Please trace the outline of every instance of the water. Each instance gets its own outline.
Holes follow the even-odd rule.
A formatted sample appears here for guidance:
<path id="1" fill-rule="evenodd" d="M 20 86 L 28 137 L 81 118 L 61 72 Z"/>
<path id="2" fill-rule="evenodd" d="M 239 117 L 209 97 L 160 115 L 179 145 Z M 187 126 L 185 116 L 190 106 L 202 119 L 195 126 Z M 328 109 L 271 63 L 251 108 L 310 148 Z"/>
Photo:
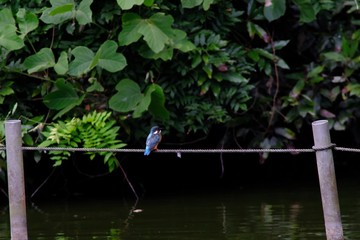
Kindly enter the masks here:
<path id="1" fill-rule="evenodd" d="M 134 201 L 121 199 L 81 198 L 64 201 L 56 200 L 36 203 L 36 206 L 28 206 L 28 224 L 29 238 L 33 240 L 86 240 L 90 239 L 125 240 L 181 240 L 196 240 L 200 239 L 215 240 L 237 240 L 298 239 L 321 240 L 325 239 L 320 196 L 317 186 L 309 187 L 251 187 L 243 189 L 221 190 L 216 190 L 204 192 L 180 193 L 164 195 L 148 196 L 141 200 L 133 207 Z M 360 194 L 357 190 L 357 185 L 346 185 L 339 188 L 343 225 L 346 239 L 360 239 Z M 10 239 L 9 235 L 8 209 L 4 206 L 1 210 L 0 233 L 0 239 Z"/>

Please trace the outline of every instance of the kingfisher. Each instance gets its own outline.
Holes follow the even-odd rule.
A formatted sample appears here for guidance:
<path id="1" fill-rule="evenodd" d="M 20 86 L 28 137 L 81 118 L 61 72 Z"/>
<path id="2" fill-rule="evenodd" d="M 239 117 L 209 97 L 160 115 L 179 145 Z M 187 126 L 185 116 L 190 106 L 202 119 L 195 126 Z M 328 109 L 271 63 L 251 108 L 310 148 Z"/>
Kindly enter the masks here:
<path id="1" fill-rule="evenodd" d="M 153 126 L 151 129 L 149 134 L 146 140 L 146 146 L 145 150 L 144 155 L 149 155 L 154 149 L 156 152 L 157 148 L 157 147 L 160 142 L 162 138 L 161 131 L 162 130 L 161 128 L 157 126 Z"/>

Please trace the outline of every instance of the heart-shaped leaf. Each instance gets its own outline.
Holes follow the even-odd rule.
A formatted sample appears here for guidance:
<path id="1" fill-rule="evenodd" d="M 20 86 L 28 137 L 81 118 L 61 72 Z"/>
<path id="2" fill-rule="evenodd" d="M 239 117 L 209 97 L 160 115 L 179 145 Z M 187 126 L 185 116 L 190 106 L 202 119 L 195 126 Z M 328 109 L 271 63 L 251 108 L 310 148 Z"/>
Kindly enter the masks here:
<path id="1" fill-rule="evenodd" d="M 61 53 L 57 63 L 55 64 L 54 69 L 55 70 L 57 74 L 63 75 L 67 72 L 69 68 L 68 64 L 68 60 L 67 53 L 64 51 L 62 52 Z"/>
<path id="2" fill-rule="evenodd" d="M 138 105 L 135 109 L 132 116 L 133 118 L 137 118 L 140 117 L 143 112 L 147 111 L 149 106 L 151 102 L 151 96 L 153 92 L 155 89 L 152 87 L 148 87 L 145 91 L 144 97 L 143 97 Z"/>
<path id="3" fill-rule="evenodd" d="M 144 0 L 117 0 L 117 2 L 121 9 L 125 10 L 129 10 L 130 9 L 135 5 L 139 5 L 143 4 Z"/>
<path id="4" fill-rule="evenodd" d="M 78 7 L 76 11 L 76 19 L 80 25 L 84 25 L 92 22 L 92 12 L 90 8 L 91 4 L 92 4 L 93 0 L 82 0 Z"/>
<path id="5" fill-rule="evenodd" d="M 121 112 L 126 112 L 133 111 L 138 104 L 139 104 L 143 97 L 141 93 L 139 85 L 135 82 L 129 79 L 122 79 L 116 86 L 116 90 L 118 90 L 118 91 L 115 95 L 110 98 L 109 103 L 110 108 L 116 111 Z"/>
<path id="6" fill-rule="evenodd" d="M 55 65 L 55 60 L 54 55 L 51 49 L 49 48 L 42 48 L 39 52 L 26 58 L 24 62 L 24 66 L 27 70 L 29 74 L 36 72 L 42 71 Z"/>
<path id="7" fill-rule="evenodd" d="M 46 8 L 43 12 L 40 18 L 44 23 L 51 24 L 57 24 L 61 23 L 70 19 L 72 19 L 75 6 L 75 4 L 73 0 L 50 0 L 50 2 L 52 6 L 50 8 Z"/>
<path id="8" fill-rule="evenodd" d="M 174 29 L 170 28 L 174 21 L 171 16 L 168 16 L 161 13 L 157 13 L 153 15 L 148 19 L 141 19 L 137 14 L 131 13 L 124 14 L 122 19 L 123 23 L 123 29 L 120 33 L 118 37 L 120 45 L 127 45 L 131 43 L 135 42 L 139 40 L 142 35 L 147 44 L 153 52 L 158 53 L 163 50 L 166 44 L 169 44 L 170 40 L 175 36 Z"/>
<path id="9" fill-rule="evenodd" d="M 119 45 L 124 46 L 128 45 L 139 40 L 142 36 L 139 32 L 139 27 L 140 29 L 143 20 L 142 20 L 140 16 L 134 13 L 124 13 L 122 17 L 122 28 L 123 28 L 119 35 L 118 34 Z"/>
<path id="10" fill-rule="evenodd" d="M 10 9 L 6 8 L 5 8 L 0 11 L 0 46 L 2 46 L 8 50 L 10 51 L 19 49 L 23 47 L 24 47 L 24 43 L 21 37 L 20 37 L 16 34 L 17 29 L 15 25 L 15 20 Z"/>
<path id="11" fill-rule="evenodd" d="M 114 41 L 108 40 L 102 44 L 96 54 L 95 58 L 97 61 L 97 65 L 105 69 L 110 72 L 116 72 L 122 70 L 127 64 L 126 60 L 123 54 L 119 53 L 116 52 L 118 47 L 117 43 Z"/>
<path id="12" fill-rule="evenodd" d="M 74 54 L 75 59 L 69 65 L 69 74 L 73 76 L 80 76 L 87 73 L 89 70 L 94 58 L 94 54 L 93 51 L 86 47 L 82 46 L 79 46 L 75 48 L 71 52 L 73 56 Z"/>
<path id="13" fill-rule="evenodd" d="M 38 27 L 39 22 L 37 17 L 34 13 L 30 12 L 25 12 L 27 11 L 23 8 L 20 8 L 16 15 L 19 28 L 21 33 L 21 37 L 22 39 L 30 32 L 34 30 Z"/>
<path id="14" fill-rule="evenodd" d="M 12 50 L 17 50 L 22 48 L 23 46 L 24 48 L 24 43 L 22 39 L 16 34 L 16 27 L 13 25 L 8 24 L 0 26 L 0 46 L 2 46 L 7 49 L 11 51 Z"/>
<path id="15" fill-rule="evenodd" d="M 154 88 L 153 89 L 151 96 L 151 102 L 149 106 L 149 110 L 153 116 L 162 120 L 168 120 L 170 115 L 167 109 L 165 107 L 165 96 L 162 89 L 159 85 L 155 84 L 151 84 L 150 88 Z"/>
<path id="16" fill-rule="evenodd" d="M 51 6 L 50 8 L 45 8 L 40 18 L 44 22 L 48 24 L 59 24 L 69 20 L 75 18 L 80 25 L 84 25 L 92 22 L 92 12 L 90 7 L 93 1 L 94 0 L 82 0 L 78 6 L 76 4 L 73 0 L 50 0 Z"/>

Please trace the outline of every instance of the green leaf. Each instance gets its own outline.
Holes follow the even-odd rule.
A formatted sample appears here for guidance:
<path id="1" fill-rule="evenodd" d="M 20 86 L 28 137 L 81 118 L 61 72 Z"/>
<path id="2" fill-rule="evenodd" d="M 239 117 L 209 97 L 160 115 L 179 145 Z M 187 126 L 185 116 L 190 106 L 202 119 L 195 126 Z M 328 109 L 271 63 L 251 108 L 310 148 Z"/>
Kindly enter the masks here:
<path id="1" fill-rule="evenodd" d="M 274 45 L 273 47 L 277 50 L 279 50 L 286 46 L 287 46 L 287 44 L 291 41 L 289 40 L 279 40 L 281 41 L 276 41 L 273 43 Z"/>
<path id="2" fill-rule="evenodd" d="M 153 6 L 154 2 L 154 0 L 144 0 L 144 5 L 148 7 L 149 7 Z"/>
<path id="3" fill-rule="evenodd" d="M 350 92 L 350 96 L 353 96 L 360 97 L 360 84 L 358 83 L 349 83 L 346 87 L 346 89 Z"/>
<path id="4" fill-rule="evenodd" d="M 20 8 L 16 15 L 17 19 L 17 22 L 21 33 L 21 37 L 22 39 L 30 32 L 34 30 L 38 27 L 39 21 L 37 17 L 34 13 L 30 12 L 25 12 L 27 11 L 23 8 Z"/>
<path id="5" fill-rule="evenodd" d="M 204 0 L 203 3 L 203 8 L 205 11 L 209 10 L 211 4 L 213 4 L 215 0 Z"/>
<path id="6" fill-rule="evenodd" d="M 26 58 L 24 62 L 24 66 L 27 70 L 29 74 L 36 72 L 42 71 L 55 65 L 55 61 L 53 53 L 51 49 L 49 48 L 42 48 L 39 52 Z"/>
<path id="7" fill-rule="evenodd" d="M 56 90 L 48 94 L 44 97 L 44 103 L 49 109 L 60 110 L 65 108 L 70 105 L 73 105 L 73 103 L 78 101 L 80 99 L 79 98 L 74 88 L 71 84 L 67 82 L 66 83 L 64 79 L 60 79 L 55 82 Z"/>
<path id="8" fill-rule="evenodd" d="M 171 60 L 173 56 L 173 48 L 167 47 L 166 47 L 161 51 L 158 53 L 153 52 L 147 45 L 144 45 L 139 48 L 139 53 L 142 57 L 150 59 L 159 59 L 159 58 L 165 61 Z"/>
<path id="9" fill-rule="evenodd" d="M 73 49 L 71 53 L 74 55 L 75 59 L 70 63 L 69 68 L 69 74 L 75 76 L 80 76 L 85 74 L 96 66 L 102 67 L 103 68 L 110 72 L 116 72 L 122 70 L 127 64 L 125 57 L 120 53 L 116 52 L 118 46 L 115 41 L 108 40 L 102 44 L 96 54 L 94 55 L 93 51 L 86 47 L 82 46 L 77 47 Z"/>
<path id="10" fill-rule="evenodd" d="M 118 46 L 116 42 L 111 40 L 108 40 L 102 44 L 97 52 L 95 57 L 98 61 L 98 66 L 99 66 L 105 69 L 110 72 L 114 72 L 121 71 L 127 64 L 126 60 L 122 53 L 116 53 Z M 94 62 L 90 65 L 93 66 Z"/>
<path id="11" fill-rule="evenodd" d="M 73 18 L 74 12 L 73 14 L 75 4 L 73 0 L 50 0 L 50 2 L 52 6 L 49 8 L 45 8 L 40 18 L 44 23 L 51 24 L 58 24 Z M 72 8 L 69 7 L 72 6 Z"/>
<path id="12" fill-rule="evenodd" d="M 275 128 L 275 133 L 286 138 L 290 140 L 292 140 L 296 139 L 296 135 L 295 132 L 294 132 L 288 128 Z"/>
<path id="13" fill-rule="evenodd" d="M 152 115 L 156 118 L 163 120 L 163 121 L 168 120 L 170 115 L 168 111 L 165 107 L 165 96 L 162 89 L 159 85 L 155 84 L 151 84 L 149 88 L 153 88 L 151 96 L 151 102 L 149 106 L 149 110 Z"/>
<path id="14" fill-rule="evenodd" d="M 76 11 L 76 19 L 80 25 L 84 25 L 92 22 L 92 12 L 90 8 L 91 4 L 92 4 L 93 0 L 82 0 L 78 7 Z"/>
<path id="15" fill-rule="evenodd" d="M 266 19 L 270 22 L 275 20 L 279 18 L 284 15 L 286 8 L 286 1 L 284 0 L 266 0 L 265 2 L 264 11 L 264 15 Z"/>
<path id="16" fill-rule="evenodd" d="M 341 54 L 337 52 L 328 52 L 323 54 L 326 59 L 329 60 L 330 60 L 338 62 L 344 62 L 346 61 L 346 57 L 345 57 Z"/>
<path id="17" fill-rule="evenodd" d="M 89 77 L 89 82 L 93 84 L 87 88 L 86 91 L 89 92 L 93 92 L 95 91 L 102 92 L 104 91 L 104 87 L 96 80 L 98 79 L 90 78 Z"/>
<path id="18" fill-rule="evenodd" d="M 266 32 L 262 27 L 257 24 L 254 23 L 250 21 L 248 21 L 247 24 L 247 30 L 249 34 L 249 35 L 252 39 L 256 35 L 262 39 L 265 40 L 268 38 L 268 34 Z"/>
<path id="19" fill-rule="evenodd" d="M 122 79 L 116 86 L 116 90 L 118 91 L 115 95 L 110 98 L 109 103 L 109 107 L 114 110 L 120 112 L 128 112 L 134 110 L 137 105 L 139 104 L 143 97 L 141 93 L 139 85 L 135 82 L 129 79 Z"/>
<path id="20" fill-rule="evenodd" d="M 315 7 L 316 9 L 316 4 L 312 3 L 314 2 L 310 0 L 292 0 L 299 9 L 300 11 L 300 21 L 306 23 L 308 23 L 314 21 L 316 18 L 316 14 Z"/>
<path id="21" fill-rule="evenodd" d="M 174 35 L 171 25 L 173 24 L 173 20 L 172 16 L 166 16 L 160 13 L 157 13 L 151 16 L 149 20 L 142 22 L 142 26 L 139 29 L 139 33 L 142 34 L 149 47 L 156 53 L 160 52 L 164 48 L 166 43 L 168 43 L 170 38 Z"/>
<path id="22" fill-rule="evenodd" d="M 144 96 L 141 100 L 137 107 L 135 109 L 132 116 L 133 118 L 137 118 L 140 117 L 143 112 L 147 111 L 151 102 L 151 96 L 155 88 L 150 86 L 153 86 L 151 85 L 145 90 L 145 94 Z"/>
<path id="23" fill-rule="evenodd" d="M 5 8 L 0 11 L 0 26 L 3 27 L 1 26 L 9 24 L 15 26 L 15 20 L 10 9 L 9 8 Z"/>
<path id="24" fill-rule="evenodd" d="M 186 32 L 185 32 L 181 30 L 175 29 L 173 30 L 174 36 L 171 43 L 171 45 L 172 47 L 178 49 L 183 52 L 188 52 L 193 50 L 197 48 L 196 47 L 193 43 L 186 39 Z"/>
<path id="25" fill-rule="evenodd" d="M 134 13 L 124 13 L 122 17 L 122 30 L 118 36 L 119 43 L 121 46 L 125 46 L 137 41 L 143 36 L 139 33 L 139 29 L 141 25 L 142 21 L 142 20 L 139 15 L 138 15 Z"/>
<path id="26" fill-rule="evenodd" d="M 24 43 L 22 39 L 16 34 L 16 27 L 13 25 L 7 24 L 5 25 L 1 24 L 0 29 L 0 46 L 2 46 L 8 50 L 10 51 L 15 50 L 22 49 L 20 48 L 24 47 Z"/>
<path id="27" fill-rule="evenodd" d="M 260 48 L 257 48 L 253 50 L 255 52 L 259 54 L 259 55 L 264 57 L 270 60 L 274 60 L 274 55 L 271 53 L 265 50 Z"/>
<path id="28" fill-rule="evenodd" d="M 17 35 L 16 30 L 17 32 L 17 29 L 15 25 L 15 20 L 10 9 L 9 8 L 5 8 L 0 11 L 0 45 L 10 51 L 15 50 L 22 49 L 20 48 L 24 47 L 24 43 L 21 37 Z"/>
<path id="29" fill-rule="evenodd" d="M 276 63 L 277 65 L 278 66 L 283 69 L 290 69 L 290 68 L 284 60 L 280 58 L 278 58 Z"/>
<path id="30" fill-rule="evenodd" d="M 80 105 L 84 99 L 85 97 L 85 95 L 83 95 L 79 98 L 73 100 L 75 101 L 73 101 L 68 105 L 56 114 L 53 118 L 54 119 L 58 119 L 56 118 L 60 117 L 72 109 L 76 106 Z"/>
<path id="31" fill-rule="evenodd" d="M 71 51 L 72 55 L 76 58 L 69 65 L 69 71 L 68 73 L 73 76 L 77 76 L 79 77 L 85 74 L 89 71 L 91 70 L 89 66 L 93 63 L 94 55 L 93 51 L 86 47 L 82 46 L 78 46 Z"/>
<path id="32" fill-rule="evenodd" d="M 12 87 L 13 82 L 11 81 L 4 81 L 6 82 L 2 82 L 0 88 L 0 104 L 3 104 L 4 101 L 6 96 L 13 94 L 14 94 L 14 91 Z M 15 104 L 14 108 L 16 109 L 17 104 Z M 12 113 L 13 115 L 13 112 L 16 110 L 13 110 Z"/>
<path id="33" fill-rule="evenodd" d="M 119 44 L 123 46 L 128 45 L 139 40 L 142 35 L 147 44 L 153 52 L 158 53 L 164 49 L 165 44 L 169 44 L 170 39 L 172 39 L 175 34 L 171 26 L 173 23 L 174 19 L 170 16 L 165 15 L 161 13 L 157 13 L 153 15 L 148 19 L 141 19 L 137 14 L 131 13 L 127 13 L 123 15 L 123 29 L 118 36 Z"/>
<path id="34" fill-rule="evenodd" d="M 314 68 L 307 74 L 308 79 L 309 78 L 312 78 L 317 77 L 323 72 L 324 68 L 324 66 L 318 66 Z"/>
<path id="35" fill-rule="evenodd" d="M 289 95 L 294 98 L 297 98 L 299 96 L 303 89 L 305 85 L 305 83 L 303 79 L 299 79 L 301 80 L 298 80 L 296 84 L 291 91 Z"/>
<path id="36" fill-rule="evenodd" d="M 241 73 L 233 72 L 228 72 L 230 73 L 226 73 L 222 74 L 224 80 L 225 80 L 235 83 L 245 83 L 249 81 L 240 74 Z"/>
<path id="37" fill-rule="evenodd" d="M 172 59 L 173 55 L 173 48 L 178 49 L 183 52 L 188 52 L 193 50 L 196 49 L 195 45 L 191 42 L 186 39 L 186 34 L 183 30 L 173 29 L 174 37 L 170 42 L 169 46 L 165 46 L 165 48 L 161 51 L 157 53 L 156 53 L 150 49 L 147 45 L 144 45 L 139 48 L 139 53 L 142 57 L 152 59 L 156 59 L 160 58 L 165 61 L 170 60 Z"/>
<path id="38" fill-rule="evenodd" d="M 203 0 L 181 0 L 182 7 L 185 8 L 193 8 L 202 4 L 203 2 Z"/>
<path id="39" fill-rule="evenodd" d="M 135 5 L 140 5 L 144 3 L 144 0 L 117 0 L 117 2 L 121 9 L 125 10 L 129 10 L 130 9 Z"/>
<path id="40" fill-rule="evenodd" d="M 61 52 L 61 53 L 57 63 L 55 64 L 54 69 L 58 75 L 63 75 L 67 72 L 69 68 L 68 63 L 68 57 L 66 52 L 65 51 Z"/>
<path id="41" fill-rule="evenodd" d="M 71 12 L 74 8 L 74 4 L 72 3 L 68 3 L 70 4 L 65 4 L 61 6 L 54 8 L 49 12 L 49 16 L 54 16 L 58 14 L 63 14 L 69 12 Z"/>

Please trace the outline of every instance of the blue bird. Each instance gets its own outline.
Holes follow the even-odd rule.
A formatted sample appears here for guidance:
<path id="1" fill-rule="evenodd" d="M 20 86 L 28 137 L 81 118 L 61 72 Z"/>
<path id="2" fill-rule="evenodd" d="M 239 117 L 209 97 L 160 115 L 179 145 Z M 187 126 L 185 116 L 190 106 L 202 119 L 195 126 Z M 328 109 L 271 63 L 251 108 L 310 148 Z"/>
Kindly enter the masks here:
<path id="1" fill-rule="evenodd" d="M 148 136 L 146 140 L 146 146 L 145 150 L 144 155 L 149 155 L 153 150 L 157 150 L 157 147 L 160 142 L 162 138 L 161 132 L 161 128 L 157 126 L 153 126 L 155 127 L 152 127 Z"/>

